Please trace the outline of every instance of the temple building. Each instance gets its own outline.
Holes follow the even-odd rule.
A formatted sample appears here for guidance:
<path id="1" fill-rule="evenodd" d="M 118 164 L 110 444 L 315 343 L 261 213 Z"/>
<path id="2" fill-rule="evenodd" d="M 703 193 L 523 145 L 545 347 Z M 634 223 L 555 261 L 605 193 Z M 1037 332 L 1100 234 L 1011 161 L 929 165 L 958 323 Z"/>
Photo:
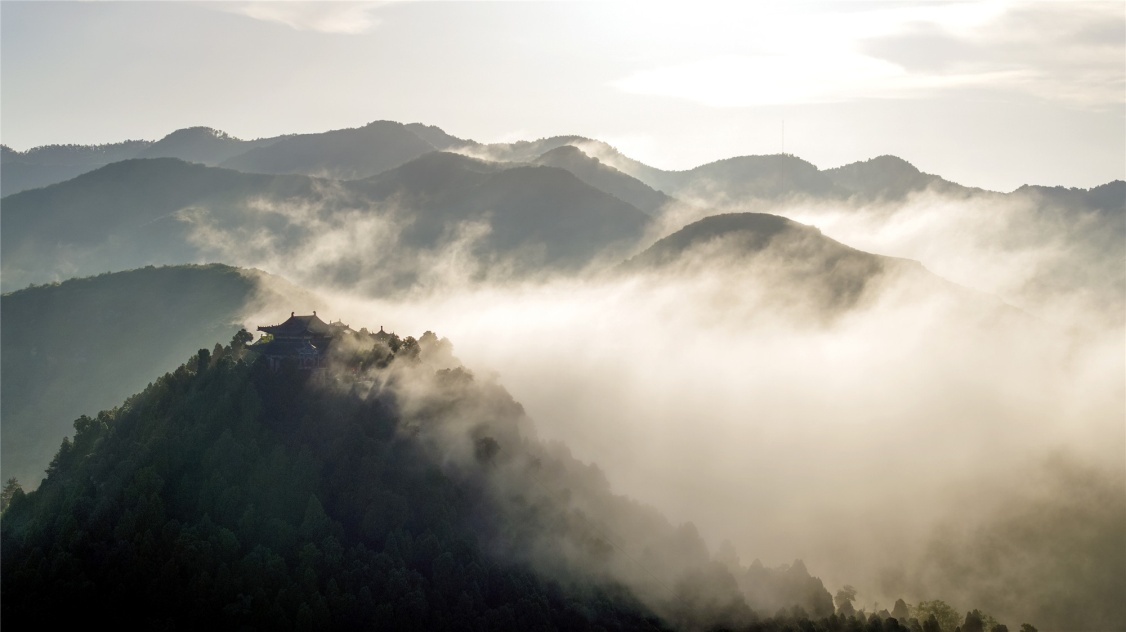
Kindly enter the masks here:
<path id="1" fill-rule="evenodd" d="M 292 311 L 290 318 L 281 324 L 256 327 L 263 335 L 256 344 L 247 349 L 266 358 L 271 369 L 277 370 L 285 360 L 294 359 L 298 368 L 308 370 L 320 368 L 334 340 L 343 336 L 356 333 L 341 321 L 326 323 L 318 317 L 315 311 L 310 315 L 297 316 Z"/>

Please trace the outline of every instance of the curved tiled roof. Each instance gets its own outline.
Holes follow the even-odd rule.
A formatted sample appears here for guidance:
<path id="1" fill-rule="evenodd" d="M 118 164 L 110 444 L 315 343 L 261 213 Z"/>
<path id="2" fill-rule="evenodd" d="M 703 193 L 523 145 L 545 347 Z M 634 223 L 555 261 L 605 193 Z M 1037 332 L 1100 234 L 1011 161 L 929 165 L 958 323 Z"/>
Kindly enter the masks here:
<path id="1" fill-rule="evenodd" d="M 256 330 L 272 334 L 276 337 L 303 337 L 332 336 L 340 329 L 323 322 L 315 313 L 311 315 L 296 316 L 292 312 L 290 318 L 281 324 L 269 326 L 259 326 Z"/>

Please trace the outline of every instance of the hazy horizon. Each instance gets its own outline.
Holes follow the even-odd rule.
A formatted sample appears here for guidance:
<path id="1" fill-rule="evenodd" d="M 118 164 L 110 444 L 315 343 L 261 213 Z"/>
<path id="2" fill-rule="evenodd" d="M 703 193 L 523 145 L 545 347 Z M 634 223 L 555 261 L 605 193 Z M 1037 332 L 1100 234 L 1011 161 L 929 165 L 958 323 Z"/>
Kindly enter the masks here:
<path id="1" fill-rule="evenodd" d="M 355 127 L 380 119 L 433 124 L 456 136 L 494 143 L 576 133 L 608 142 L 630 157 L 663 169 L 684 169 L 738 155 L 794 154 L 824 169 L 891 153 L 958 184 L 1006 192 L 1028 183 L 1087 188 L 1126 177 L 1126 127 L 1122 95 L 1126 85 L 1126 10 L 1117 3 L 987 2 L 956 3 L 805 3 L 792 7 L 709 5 L 691 12 L 680 6 L 621 3 L 377 3 L 219 2 L 89 3 L 1 2 L 2 141 L 18 151 L 47 144 L 99 144 L 134 139 L 156 139 L 183 127 L 208 126 L 245 139 Z"/>

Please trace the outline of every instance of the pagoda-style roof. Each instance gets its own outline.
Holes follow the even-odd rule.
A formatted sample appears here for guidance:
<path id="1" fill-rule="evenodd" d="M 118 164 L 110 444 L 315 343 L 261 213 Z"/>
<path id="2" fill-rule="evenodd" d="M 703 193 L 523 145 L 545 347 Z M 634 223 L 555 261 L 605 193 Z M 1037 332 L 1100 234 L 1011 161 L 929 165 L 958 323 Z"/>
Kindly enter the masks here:
<path id="1" fill-rule="evenodd" d="M 320 352 L 317 347 L 304 340 L 281 340 L 275 339 L 266 343 L 255 345 L 249 348 L 253 352 L 272 357 L 316 357 Z"/>
<path id="2" fill-rule="evenodd" d="M 298 316 L 292 313 L 290 318 L 281 324 L 269 326 L 259 326 L 256 330 L 271 334 L 276 338 L 317 337 L 332 337 L 340 331 L 339 326 L 333 326 L 321 320 L 315 312 L 311 315 Z"/>

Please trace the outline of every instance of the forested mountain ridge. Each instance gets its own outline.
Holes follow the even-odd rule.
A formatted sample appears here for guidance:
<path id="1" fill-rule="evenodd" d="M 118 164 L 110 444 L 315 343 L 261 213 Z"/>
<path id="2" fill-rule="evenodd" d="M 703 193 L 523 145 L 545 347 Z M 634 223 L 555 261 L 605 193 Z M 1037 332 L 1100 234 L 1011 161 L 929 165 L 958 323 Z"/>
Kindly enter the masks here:
<path id="1" fill-rule="evenodd" d="M 256 306 L 275 304 L 282 293 L 294 301 L 304 293 L 265 273 L 219 265 L 148 268 L 28 288 L 3 295 L 0 301 L 0 364 L 0 411 L 3 453 L 0 462 L 3 478 L 16 477 L 31 489 L 37 485 L 60 440 L 70 432 L 74 417 L 113 406 L 145 386 L 157 374 L 174 368 L 205 339 L 228 339 L 241 325 L 242 315 Z"/>
<path id="2" fill-rule="evenodd" d="M 162 158 L 118 162 L 66 182 L 5 197 L 2 221 L 4 288 L 8 291 L 26 284 L 155 264 L 172 264 L 216 260 L 255 265 L 254 257 L 288 257 L 333 229 L 356 235 L 355 225 L 375 222 L 365 249 L 387 253 L 387 269 L 404 265 L 420 252 L 438 252 L 474 225 L 487 228 L 472 247 L 483 268 L 520 258 L 519 272 L 533 274 L 543 269 L 579 269 L 597 258 L 630 248 L 641 238 L 650 217 L 635 207 L 585 183 L 563 169 L 482 162 L 464 156 L 432 152 L 369 179 L 341 182 L 294 175 L 253 174 Z M 408 270 L 379 290 L 395 290 L 414 281 Z M 327 281 L 356 267 L 345 263 L 326 271 Z M 255 252 L 257 247 L 270 247 L 268 254 Z"/>
<path id="3" fill-rule="evenodd" d="M 602 168 L 619 173 L 609 179 L 633 178 L 666 195 L 690 199 L 704 196 L 710 203 L 727 202 L 743 204 L 801 196 L 859 203 L 903 202 L 909 195 L 928 191 L 957 198 L 995 193 L 964 186 L 924 172 L 900 157 L 885 155 L 822 170 L 790 154 L 736 156 L 681 170 L 667 170 L 648 165 L 627 156 L 606 142 L 577 135 L 564 135 L 506 143 L 483 143 L 450 135 L 437 126 L 389 121 L 375 121 L 360 127 L 242 141 L 212 127 L 192 127 L 174 131 L 158 141 L 131 141 L 97 146 L 50 145 L 17 152 L 5 145 L 0 160 L 3 165 L 2 196 L 57 183 L 113 162 L 132 158 L 169 157 L 256 173 L 297 174 L 336 179 L 357 179 L 376 175 L 432 151 L 451 151 L 505 163 L 531 163 L 556 150 L 570 146 L 601 162 Z M 588 164 L 561 164 L 593 185 Z M 637 199 L 626 199 L 644 210 L 651 210 Z M 605 191 L 612 194 L 622 184 L 612 184 Z M 1124 205 L 1122 197 L 1114 197 L 1116 209 Z"/>
<path id="4" fill-rule="evenodd" d="M 103 145 L 51 145 L 33 148 L 20 153 L 4 145 L 0 151 L 0 195 L 4 196 L 65 181 L 110 163 L 133 158 L 150 145 L 150 141 L 137 140 Z"/>
<path id="5" fill-rule="evenodd" d="M 376 121 L 359 128 L 336 130 L 321 133 L 287 136 L 265 146 L 256 147 L 221 162 L 220 166 L 251 173 L 298 174 L 337 179 L 359 179 L 381 173 L 437 149 L 400 123 L 389 121 Z"/>
<path id="6" fill-rule="evenodd" d="M 890 284 L 905 283 L 922 288 L 934 288 L 943 293 L 962 294 L 954 286 L 930 273 L 916 261 L 878 255 L 852 248 L 823 235 L 819 229 L 780 216 L 760 213 L 730 213 L 710 216 L 692 223 L 655 243 L 619 266 L 618 273 L 651 275 L 661 278 L 720 278 L 758 296 L 761 306 L 770 305 L 770 312 L 786 313 L 803 318 L 811 315 L 817 322 L 828 322 L 847 311 L 877 299 Z M 958 300 L 968 305 L 979 302 L 981 298 L 964 293 Z M 993 308 L 1002 308 L 1000 302 L 988 301 Z"/>
<path id="7" fill-rule="evenodd" d="M 62 625 L 94 617 L 120 626 L 173 627 L 194 626 L 344 629 L 376 626 L 399 630 L 592 629 L 641 630 L 945 630 L 949 618 L 962 619 L 941 601 L 867 614 L 852 607 L 855 592 L 838 591 L 837 602 L 800 561 L 778 569 L 740 565 L 734 552 L 712 555 L 692 525 L 672 526 L 654 510 L 614 494 L 597 467 L 580 463 L 562 445 L 541 443 L 531 435 L 523 409 L 502 387 L 467 370 L 452 355 L 449 342 L 432 334 L 381 341 L 362 330 L 332 349 L 326 373 L 299 371 L 293 364 L 272 372 L 264 362 L 249 362 L 243 336 L 198 354 L 116 408 L 76 419 L 74 437 L 63 441 L 39 490 L 12 493 L 0 529 L 4 557 L 2 621 Z M 967 625 L 990 620 L 975 610 L 965 616 Z"/>
<path id="8" fill-rule="evenodd" d="M 554 166 L 568 170 L 587 183 L 617 197 L 654 216 L 659 215 L 665 205 L 673 202 L 672 198 L 648 186 L 639 180 L 603 163 L 596 158 L 587 155 L 580 149 L 572 145 L 565 145 L 546 152 L 535 159 L 536 164 Z"/>
<path id="9" fill-rule="evenodd" d="M 239 154 L 277 142 L 287 137 L 270 138 L 251 141 L 235 138 L 224 132 L 207 127 L 191 127 L 174 131 L 160 140 L 142 149 L 135 157 L 140 158 L 152 158 L 167 157 L 214 166 Z"/>
<path id="10" fill-rule="evenodd" d="M 379 624 L 394 629 L 630 629 L 698 628 L 712 620 L 749 625 L 759 620 L 744 603 L 728 570 L 713 563 L 692 527 L 673 528 L 651 510 L 612 495 L 597 469 L 575 462 L 563 448 L 542 445 L 523 434 L 524 410 L 499 387 L 450 362 L 448 343 L 428 334 L 338 352 L 344 370 L 324 382 L 289 367 L 273 373 L 262 362 L 250 365 L 236 359 L 245 352 L 237 340 L 213 353 L 204 350 L 117 408 L 75 421 L 75 437 L 64 441 L 38 491 L 15 494 L 3 518 L 3 622 L 67 622 L 72 616 L 95 617 L 121 625 L 195 625 L 346 628 Z M 751 574 L 807 612 L 832 613 L 828 592 L 801 570 L 799 583 L 760 568 Z M 628 538 L 616 530 L 630 525 Z"/>
<path id="11" fill-rule="evenodd" d="M 308 177 L 247 174 L 208 167 L 171 158 L 135 159 L 113 163 L 63 183 L 4 197 L 1 232 L 5 292 L 25 285 L 151 265 L 195 263 L 206 259 L 190 238 L 192 227 L 191 209 L 205 203 L 213 215 L 228 221 L 246 221 L 244 211 L 251 200 L 309 199 L 315 196 L 316 183 Z"/>

